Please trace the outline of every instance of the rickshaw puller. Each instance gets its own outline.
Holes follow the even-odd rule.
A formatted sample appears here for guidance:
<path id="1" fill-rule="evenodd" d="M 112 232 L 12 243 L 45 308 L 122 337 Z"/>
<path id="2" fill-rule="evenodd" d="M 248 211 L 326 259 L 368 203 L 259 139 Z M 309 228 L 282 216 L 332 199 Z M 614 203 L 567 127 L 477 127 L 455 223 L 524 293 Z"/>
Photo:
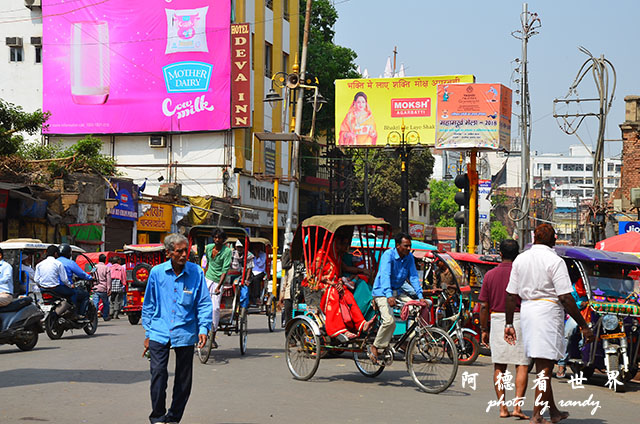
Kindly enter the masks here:
<path id="1" fill-rule="evenodd" d="M 377 363 L 379 353 L 387 348 L 393 336 L 396 323 L 391 309 L 396 305 L 396 296 L 394 292 L 397 292 L 397 298 L 404 302 L 413 300 L 400 289 L 408 278 L 419 300 L 423 298 L 422 290 L 415 263 L 415 257 L 410 253 L 412 237 L 405 233 L 398 233 L 395 237 L 396 247 L 388 250 L 381 256 L 379 269 L 373 287 L 372 293 L 374 301 L 378 308 L 382 321 L 371 349 L 371 361 Z"/>

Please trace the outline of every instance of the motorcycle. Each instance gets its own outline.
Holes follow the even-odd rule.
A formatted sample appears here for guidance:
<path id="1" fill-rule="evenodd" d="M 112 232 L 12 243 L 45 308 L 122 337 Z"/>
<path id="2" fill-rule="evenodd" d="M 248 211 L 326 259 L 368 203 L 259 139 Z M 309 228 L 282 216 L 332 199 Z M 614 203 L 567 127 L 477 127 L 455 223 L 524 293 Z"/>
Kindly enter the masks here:
<path id="1" fill-rule="evenodd" d="M 60 339 L 65 331 L 76 329 L 83 329 L 87 335 L 92 335 L 96 332 L 98 325 L 98 313 L 93 303 L 89 300 L 85 319 L 81 319 L 77 316 L 75 306 L 65 298 L 49 290 L 43 289 L 42 294 L 43 300 L 45 305 L 50 306 L 50 309 L 44 321 L 45 330 L 49 338 L 53 340 Z M 91 281 L 80 280 L 75 283 L 75 287 L 90 292 Z"/>
<path id="2" fill-rule="evenodd" d="M 44 317 L 44 313 L 39 308 L 33 301 L 32 297 L 23 297 L 15 300 L 7 306 L 0 308 L 0 344 L 15 344 L 21 351 L 30 351 L 35 347 L 38 341 L 39 333 L 43 332 L 41 321 Z"/>
<path id="3" fill-rule="evenodd" d="M 579 330 L 569 339 L 568 354 L 568 363 L 575 375 L 581 372 L 584 378 L 590 378 L 596 369 L 606 372 L 609 380 L 616 379 L 609 387 L 617 392 L 625 390 L 625 384 L 637 374 L 639 368 L 638 357 L 640 342 L 639 318 L 640 314 L 639 293 L 633 289 L 635 284 L 630 276 L 640 268 L 640 259 L 627 254 L 575 247 L 555 247 L 556 251 L 566 262 L 572 282 L 579 296 L 584 295 L 588 300 L 587 307 L 583 310 L 583 315 L 592 327 L 596 342 L 584 343 L 579 336 Z"/>

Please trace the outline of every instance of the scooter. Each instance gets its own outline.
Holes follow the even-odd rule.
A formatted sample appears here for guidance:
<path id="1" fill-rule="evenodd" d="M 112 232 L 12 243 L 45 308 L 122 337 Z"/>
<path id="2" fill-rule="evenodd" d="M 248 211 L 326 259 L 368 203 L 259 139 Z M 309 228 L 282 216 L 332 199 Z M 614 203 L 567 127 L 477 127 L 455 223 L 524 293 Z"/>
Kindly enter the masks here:
<path id="1" fill-rule="evenodd" d="M 45 330 L 49 338 L 53 340 L 60 339 L 65 331 L 76 329 L 83 329 L 87 335 L 92 335 L 96 332 L 98 325 L 98 313 L 93 302 L 89 300 L 85 319 L 81 319 L 77 316 L 75 306 L 65 298 L 49 290 L 43 289 L 42 294 L 44 300 L 44 304 L 51 306 L 50 310 L 45 319 Z M 80 287 L 85 283 L 90 284 L 90 282 L 80 281 L 76 283 L 76 287 Z"/>
<path id="2" fill-rule="evenodd" d="M 15 300 L 7 306 L 0 308 L 0 344 L 15 344 L 21 351 L 30 351 L 35 347 L 38 341 L 38 335 L 43 332 L 41 321 L 44 317 L 44 314 L 37 305 L 34 305 L 32 297 L 23 297 Z"/>

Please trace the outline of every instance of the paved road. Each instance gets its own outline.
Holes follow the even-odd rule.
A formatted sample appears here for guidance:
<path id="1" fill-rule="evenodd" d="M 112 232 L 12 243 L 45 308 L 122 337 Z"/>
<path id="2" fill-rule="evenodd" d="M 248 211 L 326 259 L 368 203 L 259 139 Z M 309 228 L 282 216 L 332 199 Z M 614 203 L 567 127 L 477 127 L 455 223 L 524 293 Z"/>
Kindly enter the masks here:
<path id="1" fill-rule="evenodd" d="M 476 365 L 460 368 L 454 386 L 440 395 L 428 395 L 417 390 L 407 372 L 403 362 L 397 362 L 374 380 L 360 376 L 350 358 L 323 359 L 315 377 L 309 382 L 294 381 L 288 372 L 283 355 L 283 332 L 268 333 L 265 316 L 250 316 L 247 356 L 240 356 L 237 336 L 221 336 L 213 358 L 204 366 L 195 357 L 193 390 L 184 418 L 183 423 L 352 423 L 461 423 L 503 423 L 515 421 L 498 419 L 496 408 L 486 414 L 487 402 L 494 399 L 490 359 L 482 356 Z M 66 333 L 61 340 L 51 341 L 43 334 L 33 352 L 20 352 L 13 346 L 0 346 L 0 423 L 26 423 L 30 422 L 124 424 L 146 422 L 150 409 L 148 360 L 141 358 L 143 331 L 140 325 L 132 326 L 125 320 L 114 320 L 100 325 L 94 337 L 87 337 L 84 332 Z M 600 378 L 597 385 L 586 385 L 584 390 L 572 390 L 570 384 L 553 380 L 556 399 L 583 401 L 591 397 L 601 405 L 595 414 L 590 414 L 592 407 L 567 407 L 572 416 L 565 423 L 636 423 L 640 406 L 640 385 L 634 385 L 628 393 L 616 394 L 603 387 L 605 380 Z M 464 371 L 478 374 L 477 389 L 463 388 L 461 376 Z M 525 411 L 531 411 L 534 393 L 528 389 Z M 531 373 L 529 387 L 533 386 Z"/>

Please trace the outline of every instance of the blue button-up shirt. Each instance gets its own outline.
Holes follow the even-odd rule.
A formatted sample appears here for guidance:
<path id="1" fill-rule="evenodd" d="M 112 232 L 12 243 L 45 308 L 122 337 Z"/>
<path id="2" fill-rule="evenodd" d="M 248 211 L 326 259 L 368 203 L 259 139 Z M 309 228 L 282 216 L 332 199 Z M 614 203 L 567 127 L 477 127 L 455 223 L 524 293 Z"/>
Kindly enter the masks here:
<path id="1" fill-rule="evenodd" d="M 377 275 L 373 286 L 372 295 L 375 297 L 393 297 L 393 291 L 398 289 L 408 280 L 416 292 L 418 298 L 423 299 L 421 286 L 416 269 L 414 256 L 410 253 L 401 259 L 395 247 L 384 252 L 381 258 Z"/>
<path id="2" fill-rule="evenodd" d="M 81 269 L 79 265 L 74 261 L 68 258 L 62 256 L 57 258 L 58 261 L 62 263 L 64 267 L 67 274 L 68 280 L 69 282 L 73 282 L 73 277 L 74 275 L 80 279 L 85 280 L 92 280 L 92 277 Z"/>
<path id="3" fill-rule="evenodd" d="M 13 270 L 11 265 L 4 260 L 0 260 L 0 293 L 6 293 L 13 294 Z"/>
<path id="4" fill-rule="evenodd" d="M 167 261 L 152 268 L 145 292 L 142 314 L 142 325 L 146 331 L 146 335 L 149 339 L 162 344 L 170 343 L 174 347 L 193 345 L 198 339 L 198 334 L 208 334 L 212 324 L 212 304 L 202 268 L 191 262 L 187 262 L 182 272 L 176 276 L 171 265 L 171 261 Z"/>

